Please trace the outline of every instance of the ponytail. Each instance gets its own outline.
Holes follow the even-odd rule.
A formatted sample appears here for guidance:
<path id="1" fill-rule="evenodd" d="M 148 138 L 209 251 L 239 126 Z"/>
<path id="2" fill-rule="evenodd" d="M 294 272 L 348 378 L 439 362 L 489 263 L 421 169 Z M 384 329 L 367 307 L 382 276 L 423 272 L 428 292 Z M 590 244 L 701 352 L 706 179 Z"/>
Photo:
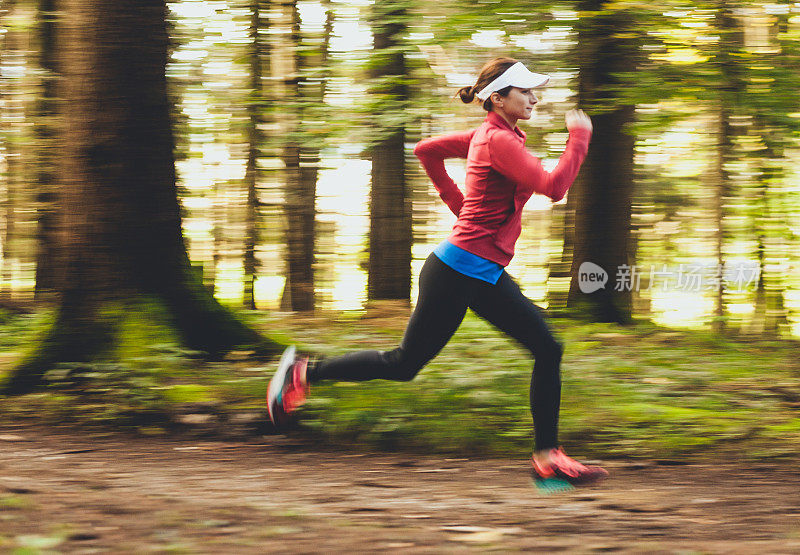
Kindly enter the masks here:
<path id="1" fill-rule="evenodd" d="M 471 103 L 474 99 L 476 93 L 473 86 L 465 86 L 458 90 L 456 94 L 461 99 L 463 103 L 467 104 Z"/>

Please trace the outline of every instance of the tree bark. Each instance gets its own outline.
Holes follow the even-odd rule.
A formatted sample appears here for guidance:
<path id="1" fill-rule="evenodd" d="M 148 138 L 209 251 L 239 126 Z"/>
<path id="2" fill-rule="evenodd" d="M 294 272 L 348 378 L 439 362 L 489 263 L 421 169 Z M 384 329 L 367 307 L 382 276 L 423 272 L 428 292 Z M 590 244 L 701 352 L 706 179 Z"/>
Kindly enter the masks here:
<path id="1" fill-rule="evenodd" d="M 757 112 L 754 118 L 754 132 L 764 142 L 764 148 L 757 154 L 760 168 L 760 176 L 755 188 L 756 201 L 755 207 L 750 213 L 753 234 L 756 238 L 757 257 L 759 265 L 759 273 L 754 302 L 754 312 L 747 330 L 773 338 L 780 337 L 782 328 L 789 328 L 789 310 L 784 301 L 785 291 L 784 272 L 777 269 L 787 260 L 785 244 L 791 244 L 791 232 L 785 227 L 786 217 L 782 186 L 786 179 L 786 147 L 792 143 L 786 140 L 788 134 L 778 132 L 772 120 L 776 116 L 781 117 L 781 111 L 769 110 Z M 759 45 L 767 52 L 761 56 L 772 62 L 780 60 L 782 65 L 787 57 L 779 36 L 787 31 L 791 14 L 779 14 L 771 23 L 766 41 Z"/>
<path id="2" fill-rule="evenodd" d="M 725 163 L 731 159 L 733 147 L 730 121 L 731 111 L 722 100 L 717 109 L 717 144 L 713 169 L 714 194 L 713 199 L 713 214 L 715 230 L 714 242 L 717 271 L 718 286 L 715 292 L 714 309 L 714 316 L 712 322 L 712 329 L 719 334 L 726 330 L 726 304 L 725 285 L 722 277 L 725 260 L 724 246 L 726 237 L 725 222 L 726 211 L 725 206 L 729 193 L 730 176 Z"/>
<path id="3" fill-rule="evenodd" d="M 21 192 L 24 180 L 23 175 L 24 167 L 22 161 L 22 126 L 17 123 L 24 119 L 24 110 L 19 84 L 20 78 L 3 75 L 0 85 L 0 95 L 3 107 L 3 137 L 5 144 L 5 189 L 2 201 L 3 210 L 2 259 L 0 270 L 0 298 L 5 301 L 11 300 L 14 274 L 15 245 L 17 241 L 16 216 L 18 197 Z M 1 59 L 5 67 L 22 66 L 24 54 L 21 31 L 11 23 L 5 34 Z M 6 3 L 4 15 L 9 18 L 16 17 L 19 5 L 14 1 Z"/>
<path id="4" fill-rule="evenodd" d="M 307 65 L 303 49 L 297 0 L 284 4 L 289 32 L 289 40 L 285 47 L 287 67 L 285 86 L 290 104 L 283 116 L 284 129 L 288 139 L 284 145 L 283 158 L 285 168 L 285 183 L 284 206 L 286 221 L 287 277 L 282 305 L 282 309 L 300 311 L 312 311 L 315 307 L 315 285 L 314 272 L 316 233 L 316 165 L 319 161 L 303 146 L 300 134 L 302 129 L 305 109 L 302 86 L 303 73 Z M 307 165 L 313 166 L 315 171 L 309 172 Z"/>
<path id="5" fill-rule="evenodd" d="M 547 284 L 547 303 L 549 312 L 563 311 L 567 306 L 573 252 L 574 230 L 574 196 L 570 195 L 566 204 L 559 204 L 553 205 L 551 218 L 550 235 L 554 237 L 562 236 L 562 244 L 560 255 L 556 258 L 552 258 L 549 262 Z"/>
<path id="6" fill-rule="evenodd" d="M 258 33 L 262 27 L 261 9 L 261 0 L 253 0 L 251 4 L 251 14 L 250 37 L 251 42 L 250 61 L 250 82 L 251 94 L 247 109 L 249 122 L 247 130 L 248 152 L 245 177 L 245 184 L 247 193 L 245 223 L 245 234 L 243 263 L 244 277 L 243 300 L 245 308 L 252 310 L 256 309 L 254 286 L 258 269 L 258 262 L 256 256 L 256 248 L 259 238 L 258 228 L 259 214 L 258 184 L 259 180 L 258 161 L 263 140 L 260 128 L 260 112 L 263 106 L 263 88 L 261 63 L 264 47 Z"/>
<path id="7" fill-rule="evenodd" d="M 37 156 L 38 171 L 37 184 L 39 191 L 37 201 L 37 253 L 34 295 L 37 301 L 56 290 L 56 268 L 54 262 L 56 258 L 56 229 L 57 207 L 55 201 L 56 196 L 55 153 L 56 84 L 57 76 L 55 43 L 56 9 L 55 0 L 39 0 L 38 8 L 39 30 L 39 63 L 42 74 L 42 84 L 41 95 L 38 101 L 36 120 Z"/>
<path id="8" fill-rule="evenodd" d="M 788 312 L 784 300 L 784 286 L 782 272 L 774 270 L 786 259 L 786 254 L 780 246 L 781 239 L 785 239 L 786 233 L 773 210 L 769 198 L 770 184 L 781 183 L 785 177 L 782 168 L 774 166 L 774 161 L 783 158 L 769 144 L 764 150 L 764 156 L 760 180 L 756 187 L 756 208 L 751 215 L 753 233 L 756 238 L 756 253 L 759 266 L 759 272 L 755 295 L 753 316 L 748 329 L 772 338 L 780 337 L 781 328 L 789 326 Z"/>
<path id="9" fill-rule="evenodd" d="M 624 265 L 631 266 L 629 251 L 633 172 L 634 138 L 626 129 L 634 121 L 635 108 L 617 98 L 613 88 L 621 86 L 616 73 L 635 69 L 637 53 L 636 43 L 626 35 L 631 31 L 630 15 L 619 11 L 600 13 L 606 2 L 599 0 L 581 1 L 581 11 L 596 12 L 581 23 L 578 34 L 579 70 L 579 104 L 592 112 L 594 132 L 587 156 L 580 174 L 569 194 L 575 198 L 575 227 L 568 307 L 583 311 L 593 321 L 625 323 L 631 320 L 631 289 L 636 286 L 635 280 L 618 289 L 616 282 L 617 273 Z M 604 268 L 608 275 L 606 286 L 589 294 L 581 292 L 579 286 L 579 268 L 587 261 Z"/>
<path id="10" fill-rule="evenodd" d="M 166 0 L 65 0 L 61 8 L 64 16 L 58 50 L 61 54 L 63 111 L 59 203 L 62 208 L 59 220 L 59 306 L 54 324 L 40 349 L 12 372 L 4 387 L 6 392 L 25 392 L 40 383 L 43 373 L 57 363 L 91 361 L 110 354 L 117 339 L 118 325 L 125 313 L 154 301 L 165 309 L 169 319 L 188 347 L 218 355 L 238 345 L 258 346 L 269 352 L 276 347 L 220 306 L 191 269 L 181 232 L 181 222 L 176 186 L 171 123 L 165 72 L 167 59 Z"/>
<path id="11" fill-rule="evenodd" d="M 409 97 L 408 87 L 401 82 L 407 73 L 405 56 L 401 47 L 407 14 L 403 5 L 392 0 L 378 0 L 373 8 L 374 59 L 370 77 L 378 83 L 371 91 L 373 95 L 380 95 L 387 106 L 382 113 L 374 114 L 380 139 L 371 147 L 372 171 L 368 276 L 368 300 L 387 299 L 410 300 L 412 228 L 412 206 L 405 168 L 405 128 L 403 124 L 388 125 L 378 118 L 388 116 L 406 103 Z"/>
<path id="12" fill-rule="evenodd" d="M 719 73 L 718 103 L 715 107 L 717 124 L 717 142 L 713 172 L 715 187 L 714 203 L 715 245 L 715 255 L 719 272 L 719 284 L 715 296 L 712 329 L 719 333 L 725 332 L 727 315 L 725 284 L 721 278 L 725 262 L 724 248 L 728 234 L 726 230 L 726 207 L 732 187 L 732 180 L 728 166 L 735 158 L 734 145 L 735 130 L 731 122 L 734 112 L 741 104 L 741 92 L 745 84 L 742 74 L 743 70 L 736 54 L 743 48 L 743 29 L 734 16 L 733 8 L 727 0 L 721 0 L 717 12 L 715 24 L 720 36 L 719 44 L 714 63 Z"/>

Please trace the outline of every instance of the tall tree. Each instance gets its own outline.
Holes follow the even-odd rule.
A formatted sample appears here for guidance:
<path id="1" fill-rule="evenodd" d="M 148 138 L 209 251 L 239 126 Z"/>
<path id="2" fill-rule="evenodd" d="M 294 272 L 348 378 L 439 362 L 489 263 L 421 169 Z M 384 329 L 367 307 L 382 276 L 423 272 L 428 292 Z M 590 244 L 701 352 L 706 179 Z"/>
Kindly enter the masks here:
<path id="1" fill-rule="evenodd" d="M 286 69 L 284 85 L 287 95 L 281 115 L 284 127 L 283 159 L 285 168 L 284 212 L 286 219 L 287 280 L 282 301 L 282 309 L 308 311 L 314 309 L 316 304 L 316 279 L 315 272 L 317 236 L 316 205 L 317 184 L 320 164 L 320 151 L 332 126 L 329 122 L 332 115 L 325 105 L 324 99 L 329 75 L 328 54 L 333 22 L 333 13 L 328 2 L 320 2 L 325 14 L 324 23 L 319 27 L 301 22 L 298 1 L 294 0 L 286 5 L 288 28 L 286 49 Z"/>
<path id="2" fill-rule="evenodd" d="M 635 37 L 635 20 L 630 12 L 605 0 L 583 0 L 577 3 L 582 16 L 578 24 L 577 44 L 579 72 L 578 101 L 580 106 L 590 111 L 593 120 L 594 134 L 580 176 L 571 190 L 569 200 L 575 208 L 575 219 L 571 278 L 568 307 L 584 310 L 595 321 L 625 323 L 631 318 L 631 287 L 624 280 L 621 287 L 616 287 L 617 271 L 631 264 L 629 256 L 633 169 L 634 139 L 628 128 L 634 119 L 635 106 L 622 98 L 620 90 L 624 85 L 618 74 L 635 69 L 638 56 L 638 42 Z M 584 262 L 596 263 L 610 275 L 607 286 L 589 294 L 581 293 L 579 286 L 579 271 Z"/>
<path id="3" fill-rule="evenodd" d="M 55 0 L 39 0 L 38 7 L 39 64 L 42 75 L 42 80 L 37 109 L 36 130 L 38 155 L 37 160 L 38 215 L 37 222 L 37 259 L 35 279 L 35 297 L 40 300 L 45 293 L 55 290 L 55 250 L 56 246 L 55 165 L 55 125 L 56 79 L 57 75 L 55 41 L 56 9 Z"/>
<path id="4" fill-rule="evenodd" d="M 266 46 L 262 38 L 262 0 L 251 0 L 251 8 L 249 65 L 250 73 L 250 96 L 247 107 L 248 120 L 247 129 L 247 159 L 245 177 L 245 185 L 247 193 L 245 222 L 243 302 L 245 307 L 252 310 L 256 308 L 254 286 L 258 268 L 256 248 L 259 238 L 258 228 L 259 216 L 258 186 L 259 180 L 258 161 L 263 141 L 260 125 L 261 119 L 260 114 L 264 107 L 262 75 L 262 60 L 267 59 L 264 51 Z"/>
<path id="5" fill-rule="evenodd" d="M 176 189 L 172 131 L 165 73 L 167 54 L 166 0 L 65 0 L 62 5 L 63 23 L 59 24 L 63 105 L 60 202 L 60 221 L 59 286 L 60 300 L 55 321 L 41 347 L 6 377 L 5 392 L 21 392 L 35 387 L 49 368 L 61 361 L 89 361 L 108 356 L 119 337 L 121 322 L 136 310 L 142 317 L 157 318 L 147 307 L 156 305 L 190 348 L 218 354 L 239 345 L 259 345 L 267 351 L 275 347 L 217 303 L 191 269 L 181 233 L 181 221 Z"/>
<path id="6" fill-rule="evenodd" d="M 306 101 L 303 97 L 303 84 L 308 63 L 304 49 L 299 10 L 297 0 L 282 4 L 288 33 L 284 34 L 288 40 L 283 46 L 285 67 L 284 72 L 284 89 L 288 100 L 286 108 L 281 115 L 286 141 L 283 146 L 283 159 L 285 167 L 284 211 L 286 220 L 286 234 L 287 262 L 286 283 L 281 307 L 288 310 L 307 311 L 313 310 L 315 305 L 315 286 L 314 273 L 316 230 L 316 172 L 311 175 L 303 169 L 305 164 L 316 164 L 305 148 L 303 135 L 304 115 L 307 109 Z"/>
<path id="7" fill-rule="evenodd" d="M 0 273 L 0 295 L 5 301 L 11 298 L 17 238 L 17 216 L 19 197 L 23 189 L 24 175 L 24 167 L 22 153 L 22 136 L 23 126 L 19 123 L 24 120 L 24 108 L 20 83 L 20 76 L 24 74 L 24 36 L 20 23 L 20 11 L 22 7 L 16 1 L 6 2 L 3 24 L 5 33 L 1 57 L 3 71 L 0 84 L 0 99 L 2 103 L 2 128 L 5 166 L 3 210 L 2 257 L 2 269 Z"/>
<path id="8" fill-rule="evenodd" d="M 712 328 L 719 333 L 726 329 L 726 286 L 723 277 L 723 270 L 725 263 L 725 245 L 728 234 L 726 227 L 727 206 L 733 186 L 730 165 L 736 157 L 734 145 L 736 132 L 733 125 L 733 120 L 738 107 L 742 106 L 741 97 L 743 86 L 743 67 L 739 60 L 743 47 L 743 31 L 740 23 L 734 15 L 734 6 L 727 0 L 721 0 L 717 9 L 715 26 L 720 38 L 712 63 L 718 73 L 717 101 L 715 106 L 716 132 L 717 139 L 715 157 L 712 169 L 715 188 L 714 200 L 715 252 L 718 271 Z"/>
<path id="9" fill-rule="evenodd" d="M 370 64 L 370 75 L 373 85 L 370 91 L 376 99 L 372 104 L 372 125 L 377 137 L 371 147 L 372 173 L 370 204 L 369 259 L 368 272 L 368 296 L 369 300 L 386 299 L 406 300 L 410 298 L 411 273 L 412 207 L 405 167 L 405 120 L 403 112 L 408 108 L 409 90 L 406 82 L 408 73 L 404 41 L 409 15 L 404 0 L 376 0 L 372 7 L 371 22 L 373 33 L 374 50 Z"/>
<path id="10" fill-rule="evenodd" d="M 755 296 L 753 317 L 748 328 L 767 336 L 776 337 L 780 335 L 781 328 L 788 324 L 787 308 L 784 302 L 784 278 L 781 271 L 775 270 L 786 257 L 784 242 L 789 242 L 784 225 L 776 212 L 780 210 L 780 203 L 775 201 L 783 195 L 777 193 L 785 177 L 781 167 L 773 161 L 780 159 L 776 154 L 765 160 L 760 171 L 759 181 L 755 189 L 756 198 L 750 214 L 752 230 L 756 238 L 756 253 L 759 267 Z M 767 146 L 767 153 L 775 153 L 774 149 Z M 771 201 L 770 196 L 778 198 Z"/>

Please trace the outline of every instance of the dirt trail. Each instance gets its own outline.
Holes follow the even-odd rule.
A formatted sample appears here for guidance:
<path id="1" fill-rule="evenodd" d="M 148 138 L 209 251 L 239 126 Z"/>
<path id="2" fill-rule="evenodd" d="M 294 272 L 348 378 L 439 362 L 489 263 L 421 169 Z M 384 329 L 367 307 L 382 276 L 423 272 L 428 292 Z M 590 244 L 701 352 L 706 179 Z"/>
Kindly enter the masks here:
<path id="1" fill-rule="evenodd" d="M 531 486 L 524 460 L 475 460 L 331 451 L 275 436 L 237 443 L 175 439 L 156 439 L 50 431 L 25 426 L 0 429 L 0 553 L 21 548 L 60 553 L 132 553 L 172 551 L 194 553 L 435 552 L 498 551 L 777 553 L 800 553 L 800 474 L 793 465 L 722 466 L 608 462 L 611 478 L 601 485 L 556 495 L 543 495 Z"/>

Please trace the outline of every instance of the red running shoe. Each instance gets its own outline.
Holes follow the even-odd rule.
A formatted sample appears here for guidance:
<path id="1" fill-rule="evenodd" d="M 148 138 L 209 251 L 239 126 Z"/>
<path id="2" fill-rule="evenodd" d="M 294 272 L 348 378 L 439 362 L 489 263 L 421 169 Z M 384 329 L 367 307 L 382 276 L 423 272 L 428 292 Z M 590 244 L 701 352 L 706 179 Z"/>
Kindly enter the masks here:
<path id="1" fill-rule="evenodd" d="M 290 346 L 284 352 L 279 363 L 278 368 L 271 380 L 267 392 L 267 407 L 270 420 L 277 427 L 285 426 L 289 421 L 291 414 L 305 402 L 309 389 L 305 377 L 308 361 L 308 357 L 296 357 L 294 346 Z"/>
<path id="2" fill-rule="evenodd" d="M 608 476 L 608 472 L 604 469 L 598 466 L 590 466 L 584 465 L 566 455 L 562 448 L 554 449 L 549 451 L 550 462 L 546 464 L 541 464 L 537 461 L 535 455 L 532 459 L 532 472 L 534 479 L 539 480 L 560 479 L 574 485 L 592 483 L 602 479 Z"/>

